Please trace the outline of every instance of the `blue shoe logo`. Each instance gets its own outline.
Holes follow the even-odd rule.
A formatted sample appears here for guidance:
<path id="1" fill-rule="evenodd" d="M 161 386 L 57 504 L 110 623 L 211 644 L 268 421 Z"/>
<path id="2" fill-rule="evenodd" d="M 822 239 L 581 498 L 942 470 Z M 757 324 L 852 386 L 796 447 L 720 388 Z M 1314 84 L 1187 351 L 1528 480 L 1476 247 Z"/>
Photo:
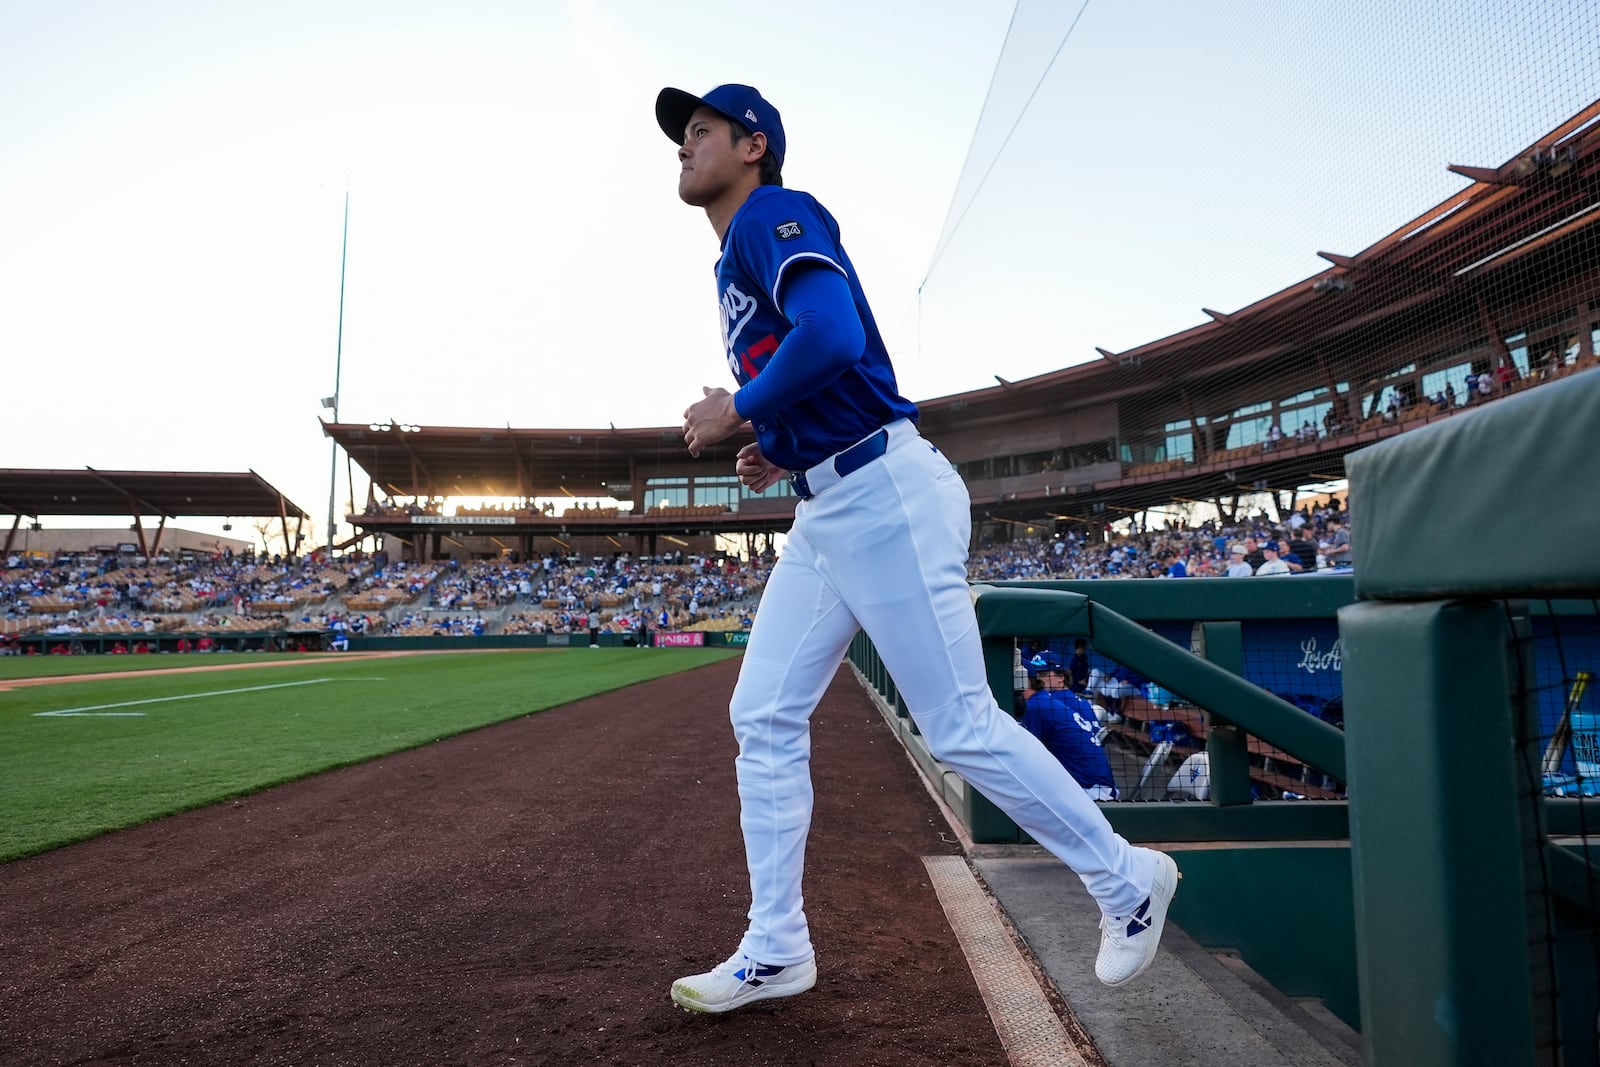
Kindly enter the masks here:
<path id="1" fill-rule="evenodd" d="M 1135 935 L 1140 931 L 1148 929 L 1150 924 L 1147 917 L 1150 906 L 1150 899 L 1146 898 L 1130 919 L 1125 934 L 1130 937 Z"/>
<path id="2" fill-rule="evenodd" d="M 753 970 L 743 968 L 735 972 L 735 976 L 740 982 L 751 985 L 762 985 L 764 980 L 774 978 L 783 972 L 785 966 L 770 966 L 757 964 Z"/>

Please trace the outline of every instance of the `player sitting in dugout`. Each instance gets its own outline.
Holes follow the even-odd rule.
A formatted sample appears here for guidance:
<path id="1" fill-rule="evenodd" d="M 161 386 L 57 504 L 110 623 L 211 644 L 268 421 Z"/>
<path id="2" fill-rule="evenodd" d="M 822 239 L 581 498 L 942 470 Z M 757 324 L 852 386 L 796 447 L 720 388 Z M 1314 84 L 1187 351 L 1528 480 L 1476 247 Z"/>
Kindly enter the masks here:
<path id="1" fill-rule="evenodd" d="M 1032 656 L 1026 663 L 1030 685 L 1021 723 L 1038 738 L 1094 800 L 1116 800 L 1117 792 L 1109 761 L 1101 742 L 1101 727 L 1098 710 L 1093 703 L 1068 688 L 1066 670 L 1059 654 L 1046 649 Z"/>

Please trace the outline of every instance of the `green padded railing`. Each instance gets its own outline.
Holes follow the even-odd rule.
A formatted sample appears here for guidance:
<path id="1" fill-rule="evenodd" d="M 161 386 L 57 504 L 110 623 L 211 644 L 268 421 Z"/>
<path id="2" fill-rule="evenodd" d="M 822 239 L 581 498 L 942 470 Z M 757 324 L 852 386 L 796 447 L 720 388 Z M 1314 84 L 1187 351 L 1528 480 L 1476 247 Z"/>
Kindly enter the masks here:
<path id="1" fill-rule="evenodd" d="M 973 587 L 990 686 L 1003 708 L 1013 701 L 1014 642 L 1019 638 L 1086 638 L 1096 650 L 1204 708 L 1211 719 L 1206 741 L 1211 773 L 1210 802 L 1099 804 L 1119 833 L 1134 841 L 1159 843 L 1204 842 L 1206 847 L 1185 851 L 1180 864 L 1186 876 L 1173 918 L 1203 945 L 1236 951 L 1273 985 L 1289 995 L 1319 998 L 1345 1022 L 1360 1026 L 1351 895 L 1348 803 L 1342 800 L 1252 801 L 1246 731 L 1328 774 L 1344 775 L 1346 762 L 1342 732 L 1243 679 L 1243 623 L 1331 619 L 1354 598 L 1348 575 L 1238 580 L 1027 582 Z M 929 752 L 866 635 L 857 635 L 849 658 L 895 722 L 908 751 L 976 844 L 1031 842 L 1012 820 Z M 1160 623 L 1189 622 L 1194 653 L 1144 626 Z"/>
<path id="2" fill-rule="evenodd" d="M 1110 803 L 1101 805 L 1119 832 L 1136 841 L 1342 839 L 1348 836 L 1348 809 L 1344 801 L 1252 802 L 1244 734 L 1249 734 L 1319 770 L 1342 780 L 1346 774 L 1344 735 L 1335 728 L 1241 677 L 1241 622 L 1255 620 L 1330 619 L 1353 598 L 1349 577 L 1317 576 L 1240 582 L 1223 579 L 1191 579 L 1180 582 L 1022 582 L 972 587 L 990 687 L 1002 708 L 1013 700 L 1014 649 L 1017 638 L 1085 638 L 1097 652 L 1127 666 L 1207 712 L 1212 724 L 1207 741 L 1212 783 L 1210 803 Z M 1028 840 L 1016 824 L 977 790 L 969 787 L 948 797 L 976 843 L 1008 843 Z M 852 645 L 852 658 L 865 677 L 901 715 L 890 680 L 865 636 Z M 1146 620 L 1194 620 L 1200 656 L 1147 629 L 1117 607 L 1133 610 Z M 918 759 L 930 774 L 940 766 L 924 752 Z"/>

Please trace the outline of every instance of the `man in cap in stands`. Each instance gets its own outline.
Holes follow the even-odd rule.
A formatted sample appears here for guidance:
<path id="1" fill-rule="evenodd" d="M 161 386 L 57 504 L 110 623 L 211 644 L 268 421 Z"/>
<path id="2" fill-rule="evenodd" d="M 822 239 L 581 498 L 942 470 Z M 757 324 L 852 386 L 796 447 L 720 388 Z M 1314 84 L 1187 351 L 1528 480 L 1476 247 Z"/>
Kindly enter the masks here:
<path id="1" fill-rule="evenodd" d="M 1264 561 L 1256 571 L 1256 576 L 1288 575 L 1292 573 L 1290 566 L 1281 557 L 1281 547 L 1277 541 L 1268 539 L 1261 542 L 1261 549 L 1264 555 Z"/>

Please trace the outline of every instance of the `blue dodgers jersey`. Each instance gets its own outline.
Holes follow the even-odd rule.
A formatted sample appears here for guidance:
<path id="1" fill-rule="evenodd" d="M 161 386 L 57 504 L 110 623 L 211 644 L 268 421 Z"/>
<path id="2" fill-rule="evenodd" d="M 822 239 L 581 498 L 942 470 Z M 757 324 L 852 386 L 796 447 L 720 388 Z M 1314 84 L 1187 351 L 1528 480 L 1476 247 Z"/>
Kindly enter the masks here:
<path id="1" fill-rule="evenodd" d="M 1080 785 L 1086 788 L 1096 785 L 1115 786 L 1107 754 L 1096 740 L 1099 724 L 1092 704 L 1069 689 L 1036 691 L 1026 702 L 1022 724 L 1041 741 Z"/>
<path id="2" fill-rule="evenodd" d="M 899 395 L 893 367 L 855 271 L 841 244 L 838 223 L 810 194 L 764 185 L 752 192 L 729 226 L 716 272 L 728 366 L 741 386 L 760 375 L 792 327 L 782 312 L 780 297 L 786 275 L 799 268 L 820 265 L 845 275 L 865 332 L 866 348 L 858 361 L 821 389 L 751 421 L 764 455 L 770 461 L 788 470 L 805 470 L 891 422 L 917 416 L 916 405 Z"/>

